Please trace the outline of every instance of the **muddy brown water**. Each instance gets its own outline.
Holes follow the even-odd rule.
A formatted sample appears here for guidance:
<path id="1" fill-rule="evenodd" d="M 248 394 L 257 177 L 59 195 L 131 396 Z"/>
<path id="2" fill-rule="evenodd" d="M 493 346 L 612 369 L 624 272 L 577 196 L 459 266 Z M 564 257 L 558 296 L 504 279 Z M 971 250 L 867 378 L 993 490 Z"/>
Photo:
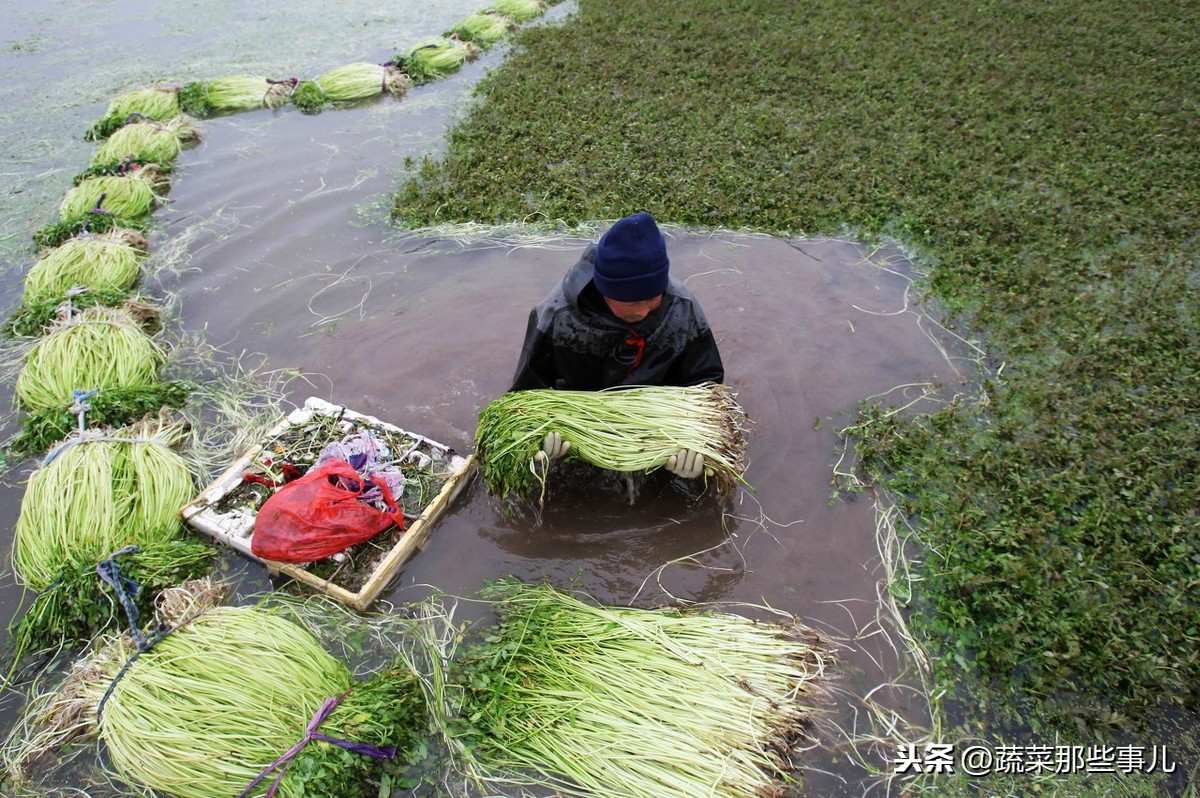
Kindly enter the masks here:
<path id="1" fill-rule="evenodd" d="M 953 393 L 969 366 L 945 353 L 954 343 L 914 305 L 905 258 L 895 247 L 871 248 L 850 240 L 780 238 L 667 228 L 672 270 L 699 297 L 717 336 L 728 378 L 752 421 L 746 478 L 755 491 L 740 491 L 726 506 L 649 489 L 632 504 L 615 488 L 555 485 L 545 515 L 505 515 L 477 478 L 450 508 L 423 551 L 406 564 L 385 599 L 396 604 L 419 599 L 434 591 L 468 596 L 486 580 L 508 575 L 578 587 L 603 603 L 650 606 L 669 601 L 767 603 L 837 637 L 843 725 L 852 719 L 846 706 L 878 685 L 896 680 L 912 666 L 882 631 L 877 593 L 881 575 L 874 507 L 868 498 L 830 503 L 832 473 L 839 456 L 837 429 L 848 421 L 859 400 L 881 394 L 902 405 L 934 387 L 943 399 Z M 177 295 L 174 334 L 200 334 L 226 352 L 259 353 L 268 368 L 294 368 L 316 376 L 289 384 L 289 402 L 319 395 L 469 452 L 479 410 L 509 386 L 530 307 L 552 288 L 586 245 L 589 236 L 463 238 L 453 231 L 399 232 L 382 217 L 404 156 L 433 151 L 483 66 L 475 65 L 449 81 L 414 91 L 407 99 L 318 115 L 258 112 L 202 122 L 204 142 L 181 157 L 167 207 L 157 213 L 151 244 L 176 267 L 152 280 L 153 289 Z M 840 754 L 815 754 L 806 760 L 808 795 L 861 793 L 861 773 Z M 10 539 L 27 469 L 14 472 L 0 493 L 0 527 Z M 263 569 L 233 557 L 244 591 L 271 588 Z M 922 706 L 902 692 L 883 692 L 883 703 L 921 723 Z M 21 595 L 8 575 L 0 589 L 4 625 L 19 612 Z M 10 724 L 20 699 L 8 695 L 0 722 Z M 17 295 L 16 275 L 2 289 L 7 308 Z"/>

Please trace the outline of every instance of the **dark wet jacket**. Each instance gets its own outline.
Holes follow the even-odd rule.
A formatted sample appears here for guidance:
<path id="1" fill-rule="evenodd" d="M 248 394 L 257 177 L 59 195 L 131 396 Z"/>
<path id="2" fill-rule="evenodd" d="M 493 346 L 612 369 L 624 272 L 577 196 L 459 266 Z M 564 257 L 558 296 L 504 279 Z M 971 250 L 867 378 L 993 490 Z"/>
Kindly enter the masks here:
<path id="1" fill-rule="evenodd" d="M 621 385 L 656 385 L 685 386 L 707 381 L 724 382 L 724 369 L 712 332 L 696 298 L 672 278 L 661 305 L 640 322 L 630 325 L 612 314 L 592 280 L 595 250 L 594 243 L 564 277 L 560 285 L 531 311 L 525 339 L 511 390 L 550 388 L 570 390 L 596 390 Z"/>

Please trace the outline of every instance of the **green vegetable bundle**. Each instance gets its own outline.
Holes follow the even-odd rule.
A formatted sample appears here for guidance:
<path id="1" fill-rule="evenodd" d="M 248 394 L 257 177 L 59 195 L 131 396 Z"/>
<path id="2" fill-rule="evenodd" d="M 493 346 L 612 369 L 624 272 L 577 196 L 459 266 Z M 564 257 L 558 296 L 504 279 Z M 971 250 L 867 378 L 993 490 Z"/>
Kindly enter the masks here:
<path id="1" fill-rule="evenodd" d="M 128 161 L 157 164 L 166 169 L 178 158 L 184 144 L 196 141 L 199 135 L 194 123 L 186 115 L 179 115 L 164 123 L 150 120 L 136 121 L 119 128 L 99 147 L 93 157 L 91 164 L 93 170 L 111 168 Z"/>
<path id="2" fill-rule="evenodd" d="M 105 389 L 86 399 L 85 422 L 88 428 L 120 426 L 131 423 L 147 415 L 156 415 L 163 409 L 176 410 L 185 406 L 193 391 L 193 386 L 185 382 L 170 381 L 135 387 Z M 30 455 L 45 452 L 56 442 L 62 440 L 78 427 L 79 417 L 67 407 L 61 406 L 26 414 L 21 420 L 21 432 L 8 442 L 7 449 L 15 455 Z"/>
<path id="3" fill-rule="evenodd" d="M 98 305 L 87 308 L 55 328 L 26 354 L 16 384 L 16 396 L 20 405 L 27 410 L 61 409 L 71 403 L 74 391 L 145 387 L 157 383 L 157 373 L 165 358 L 165 352 L 125 310 Z"/>
<path id="4" fill-rule="evenodd" d="M 85 219 L 95 210 L 108 212 L 122 219 L 136 219 L 152 212 L 168 185 L 167 180 L 161 169 L 153 164 L 134 166 L 124 174 L 99 176 L 86 178 L 68 192 L 60 205 L 59 214 L 63 221 L 68 222 Z"/>
<path id="5" fill-rule="evenodd" d="M 512 18 L 516 23 L 526 23 L 542 15 L 549 5 L 541 0 L 494 0 L 491 4 L 490 9 L 501 15 Z"/>
<path id="6" fill-rule="evenodd" d="M 130 115 L 138 115 L 161 121 L 166 121 L 176 116 L 180 111 L 177 89 L 157 87 L 132 91 L 118 96 L 111 101 L 104 116 L 93 124 L 84 137 L 89 140 L 102 140 L 127 123 Z"/>
<path id="7" fill-rule="evenodd" d="M 135 651 L 129 638 L 116 638 L 76 669 L 63 697 L 38 707 L 47 723 L 54 724 L 65 706 L 72 705 L 81 719 L 74 733 L 98 733 L 114 770 L 127 783 L 179 798 L 229 798 L 242 792 L 282 755 L 305 738 L 306 726 L 329 698 L 342 699 L 319 726 L 319 733 L 365 745 L 395 745 L 399 755 L 394 765 L 323 742 L 310 741 L 289 764 L 276 794 L 284 798 L 320 795 L 344 798 L 374 798 L 380 794 L 385 772 L 401 769 L 421 729 L 423 708 L 415 678 L 401 665 L 356 684 L 345 664 L 326 652 L 310 632 L 278 614 L 258 607 L 214 607 L 175 629 L 141 655 L 114 684 L 113 678 Z M 263 796 L 277 775 L 272 771 L 249 795 Z"/>
<path id="8" fill-rule="evenodd" d="M 180 108 L 185 113 L 202 118 L 225 112 L 247 111 L 262 108 L 276 109 L 287 103 L 296 84 L 296 79 L 277 80 L 251 75 L 235 75 L 216 79 L 187 83 L 179 91 Z"/>
<path id="9" fill-rule="evenodd" d="M 477 56 L 478 48 L 471 43 L 444 37 L 434 37 L 415 46 L 406 54 L 397 56 L 394 61 L 398 63 L 414 84 L 420 84 L 439 79 L 459 69 L 467 61 Z"/>
<path id="10" fill-rule="evenodd" d="M 314 79 L 300 81 L 292 94 L 291 100 L 296 107 L 306 112 L 317 112 L 328 103 L 352 101 L 374 97 L 387 93 L 399 96 L 405 93 L 412 83 L 408 76 L 391 64 L 382 65 L 360 62 L 333 68 Z"/>
<path id="11" fill-rule="evenodd" d="M 15 530 L 12 564 L 21 582 L 36 591 L 45 590 L 62 571 L 89 567 L 127 545 L 151 545 L 177 540 L 182 526 L 177 512 L 195 495 L 192 474 L 187 462 L 173 448 L 181 443 L 185 432 L 182 424 L 151 419 L 108 433 L 88 432 L 64 442 L 29 479 Z"/>
<path id="12" fill-rule="evenodd" d="M 125 625 L 126 620 L 111 586 L 98 577 L 95 562 L 68 562 L 63 565 L 49 585 L 39 593 L 11 636 L 13 642 L 12 665 L 15 672 L 25 654 L 40 648 L 57 647 L 92 639 L 98 632 Z M 139 544 L 137 550 L 123 555 L 119 559 L 121 574 L 141 586 L 133 600 L 141 617 L 149 617 L 153 609 L 153 601 L 160 591 L 200 577 L 210 569 L 216 554 L 216 547 L 195 538 L 183 537 L 173 540 L 153 540 Z"/>
<path id="13" fill-rule="evenodd" d="M 40 249 L 57 247 L 74 237 L 89 234 L 99 235 L 116 231 L 135 235 L 144 240 L 140 234 L 148 225 L 145 219 L 128 219 L 113 215 L 102 209 L 95 208 L 82 217 L 53 223 L 36 231 L 33 236 L 34 243 Z"/>
<path id="14" fill-rule="evenodd" d="M 98 305 L 117 307 L 128 303 L 131 307 L 140 304 L 143 300 L 132 296 L 128 290 L 94 290 L 76 286 L 60 294 L 46 297 L 23 303 L 4 324 L 3 333 L 8 338 L 37 338 L 46 334 L 55 324 L 87 307 Z"/>
<path id="15" fill-rule="evenodd" d="M 24 278 L 23 304 L 30 305 L 42 300 L 63 295 L 71 288 L 79 286 L 98 291 L 130 291 L 138 282 L 145 250 L 129 244 L 130 240 L 120 231 L 101 235 L 85 236 L 68 240 L 58 247 L 43 253 Z"/>
<path id="16" fill-rule="evenodd" d="M 530 498 L 536 477 L 534 460 L 547 433 L 557 432 L 572 446 L 568 454 L 604 469 L 626 472 L 648 472 L 661 467 L 683 447 L 702 454 L 719 491 L 724 492 L 743 482 L 746 417 L 728 386 L 710 383 L 689 387 L 642 387 L 611 389 L 599 392 L 542 390 L 510 392 L 492 401 L 481 413 L 474 443 L 483 479 L 492 494 L 506 498 L 511 492 L 523 499 Z"/>
<path id="17" fill-rule="evenodd" d="M 806 735 L 821 688 L 826 656 L 816 634 L 794 623 L 763 623 L 730 613 L 593 606 L 544 585 L 525 585 L 510 580 L 494 585 L 484 594 L 496 600 L 500 626 L 485 642 L 468 650 L 457 665 L 465 692 L 461 713 L 464 748 L 470 750 L 486 781 L 537 786 L 561 795 L 595 798 L 695 798 L 781 795 L 792 778 L 788 752 Z"/>
<path id="18" fill-rule="evenodd" d="M 481 12 L 466 17 L 458 22 L 448 31 L 447 36 L 454 36 L 463 41 L 470 42 L 486 50 L 501 40 L 517 27 L 513 19 L 498 13 Z"/>

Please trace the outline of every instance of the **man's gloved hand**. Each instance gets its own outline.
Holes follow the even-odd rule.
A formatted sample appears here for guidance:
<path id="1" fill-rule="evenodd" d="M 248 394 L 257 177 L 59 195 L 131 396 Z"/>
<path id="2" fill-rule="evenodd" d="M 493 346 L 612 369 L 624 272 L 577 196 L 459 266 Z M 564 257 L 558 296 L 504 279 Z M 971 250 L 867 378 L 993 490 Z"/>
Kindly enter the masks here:
<path id="1" fill-rule="evenodd" d="M 701 453 L 682 448 L 676 455 L 671 455 L 665 466 L 666 470 L 682 478 L 691 479 L 699 477 L 704 471 L 704 458 Z"/>
<path id="2" fill-rule="evenodd" d="M 550 432 L 545 437 L 543 442 L 542 451 L 537 454 L 537 459 L 544 461 L 550 461 L 561 459 L 568 451 L 571 445 L 569 442 L 563 440 L 561 436 L 558 432 Z"/>

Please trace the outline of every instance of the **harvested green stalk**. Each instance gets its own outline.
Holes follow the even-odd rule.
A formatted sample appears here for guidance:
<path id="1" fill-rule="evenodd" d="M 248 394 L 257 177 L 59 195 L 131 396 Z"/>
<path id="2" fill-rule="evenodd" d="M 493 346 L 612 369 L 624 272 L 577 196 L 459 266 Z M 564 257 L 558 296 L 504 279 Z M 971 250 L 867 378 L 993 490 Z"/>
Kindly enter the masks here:
<path id="1" fill-rule="evenodd" d="M 143 387 L 106 389 L 85 400 L 86 408 L 84 420 L 87 427 L 111 427 L 129 424 L 147 415 L 157 415 L 162 409 L 177 410 L 186 404 L 194 389 L 192 385 L 184 382 L 162 382 Z M 56 442 L 64 439 L 79 426 L 78 415 L 65 405 L 28 414 L 21 421 L 21 432 L 7 443 L 9 453 L 20 456 L 46 452 Z"/>
<path id="2" fill-rule="evenodd" d="M 198 132 L 190 117 L 179 115 L 165 123 L 153 121 L 138 121 L 125 125 L 113 133 L 97 150 L 91 162 L 93 168 L 113 167 L 129 159 L 137 162 L 158 164 L 166 169 L 178 158 L 184 144 L 198 140 Z"/>
<path id="3" fill-rule="evenodd" d="M 47 462 L 30 476 L 15 529 L 12 564 L 22 583 L 34 590 L 45 590 L 63 570 L 89 567 L 127 545 L 153 545 L 178 539 L 182 527 L 177 513 L 195 494 L 191 468 L 173 448 L 181 443 L 185 432 L 182 424 L 150 419 L 113 432 L 89 431 L 66 441 L 47 458 Z"/>
<path id="4" fill-rule="evenodd" d="M 34 233 L 33 240 L 38 249 L 53 248 L 61 245 L 71 238 L 87 234 L 99 235 L 119 231 L 133 234 L 145 239 L 139 234 L 148 227 L 146 219 L 129 219 L 116 216 L 101 208 L 94 208 L 82 218 L 56 222 L 42 228 Z"/>
<path id="5" fill-rule="evenodd" d="M 85 135 L 87 140 L 102 140 L 127 123 L 129 116 L 136 114 L 160 121 L 166 121 L 176 116 L 180 111 L 179 99 L 176 88 L 150 88 L 129 92 L 118 96 L 111 101 L 104 116 L 92 125 Z"/>
<path id="6" fill-rule="evenodd" d="M 86 309 L 54 329 L 25 355 L 16 386 L 16 395 L 21 407 L 32 411 L 59 408 L 71 401 L 74 391 L 145 387 L 157 382 L 157 373 L 165 358 L 165 352 L 125 310 L 97 305 Z"/>
<path id="7" fill-rule="evenodd" d="M 537 475 L 534 460 L 547 433 L 557 432 L 572 445 L 568 455 L 605 469 L 624 472 L 647 472 L 660 468 L 683 447 L 702 454 L 720 493 L 730 491 L 738 482 L 743 484 L 746 417 L 728 386 L 709 383 L 688 387 L 641 387 L 591 391 L 532 390 L 507 393 L 491 402 L 481 413 L 474 443 L 483 478 L 492 494 L 505 498 L 511 493 L 522 499 L 529 499 Z"/>
<path id="8" fill-rule="evenodd" d="M 201 118 L 224 112 L 248 111 L 263 108 L 276 109 L 287 103 L 296 84 L 296 79 L 277 80 L 251 75 L 235 75 L 211 80 L 187 83 L 179 91 L 179 101 L 182 112 Z"/>
<path id="9" fill-rule="evenodd" d="M 127 291 L 133 288 L 139 280 L 144 251 L 127 243 L 128 239 L 119 233 L 75 238 L 43 254 L 24 278 L 23 304 L 29 305 L 45 299 L 63 295 L 71 288 L 80 286 L 97 291 Z"/>
<path id="10" fill-rule="evenodd" d="M 484 49 L 488 49 L 506 36 L 517 27 L 516 22 L 511 18 L 498 13 L 482 12 L 467 16 L 454 25 L 446 35 L 452 35 L 463 41 L 470 42 Z"/>
<path id="11" fill-rule="evenodd" d="M 67 193 L 59 208 L 59 215 L 64 221 L 83 220 L 93 211 L 98 209 L 124 219 L 134 219 L 150 214 L 167 188 L 168 183 L 162 170 L 153 164 L 134 166 L 124 175 L 99 176 L 85 179 Z"/>
<path id="12" fill-rule="evenodd" d="M 71 737 L 98 733 L 117 775 L 132 785 L 183 798 L 229 798 L 248 788 L 270 765 L 304 739 L 307 724 L 329 699 L 342 699 L 319 725 L 319 733 L 365 746 L 392 745 L 403 752 L 390 769 L 401 769 L 418 735 L 423 709 L 413 676 L 400 665 L 356 685 L 345 664 L 327 653 L 311 633 L 276 613 L 250 606 L 214 608 L 177 627 L 143 653 L 114 684 L 113 679 L 135 650 L 128 636 L 112 640 L 76 669 L 59 695 L 37 702 L 33 730 L 59 744 Z M 319 795 L 373 798 L 381 793 L 381 777 L 387 765 L 378 764 L 365 753 L 345 751 L 326 742 L 311 741 L 287 767 L 276 794 L 284 798 Z M 248 794 L 262 797 L 276 776 L 273 771 Z M 64 709 L 79 720 L 63 724 Z M 20 762 L 9 756 L 10 770 Z"/>
<path id="13" fill-rule="evenodd" d="M 491 4 L 490 9 L 500 14 L 511 18 L 518 23 L 526 23 L 542 15 L 549 5 L 541 0 L 494 0 Z"/>
<path id="14" fill-rule="evenodd" d="M 421 756 L 421 739 L 428 722 L 427 714 L 418 679 L 411 669 L 397 663 L 358 682 L 321 726 L 323 733 L 343 739 L 378 747 L 393 746 L 398 750 L 396 759 L 385 760 L 350 752 L 333 745 L 307 745 L 296 758 L 281 783 L 279 794 L 285 796 L 337 796 L 341 798 L 377 798 L 380 793 L 385 774 L 393 785 L 413 761 Z"/>
<path id="15" fill-rule="evenodd" d="M 12 666 L 15 671 L 25 654 L 39 649 L 77 643 L 91 639 L 96 634 L 126 622 L 111 586 L 98 577 L 95 562 L 81 563 L 67 563 L 44 590 L 37 596 L 11 636 L 13 643 Z M 216 548 L 196 538 L 185 537 L 176 540 L 154 541 L 141 543 L 136 550 L 120 557 L 121 573 L 141 587 L 133 599 L 142 617 L 148 617 L 153 609 L 153 601 L 159 591 L 201 576 L 211 568 L 216 554 Z"/>
<path id="16" fill-rule="evenodd" d="M 478 51 L 471 43 L 443 37 L 434 37 L 414 46 L 407 54 L 398 56 L 394 59 L 411 79 L 414 84 L 420 84 L 439 79 L 457 70 Z"/>
<path id="17" fill-rule="evenodd" d="M 141 300 L 130 296 L 127 290 L 97 290 L 73 288 L 59 295 L 23 303 L 6 322 L 2 333 L 8 338 L 37 338 L 46 334 L 52 326 L 62 320 L 64 311 L 69 307 L 71 316 L 78 310 L 95 305 L 114 307 L 121 306 L 128 301 L 137 302 Z"/>
<path id="18" fill-rule="evenodd" d="M 411 79 L 392 64 L 380 65 L 360 62 L 333 68 L 314 79 L 300 81 L 292 94 L 292 103 L 303 111 L 311 113 L 320 111 L 326 104 L 366 99 L 388 93 L 398 96 L 403 95 L 411 84 Z"/>
<path id="19" fill-rule="evenodd" d="M 464 749 L 471 750 L 485 782 L 533 785 L 562 795 L 613 798 L 694 798 L 780 795 L 793 780 L 789 754 L 797 742 L 806 739 L 821 691 L 827 656 L 817 634 L 793 621 L 764 623 L 726 612 L 593 606 L 545 585 L 524 585 L 509 579 L 487 588 L 482 595 L 497 601 L 498 629 L 462 655 L 458 679 L 465 691 L 461 709 Z"/>

